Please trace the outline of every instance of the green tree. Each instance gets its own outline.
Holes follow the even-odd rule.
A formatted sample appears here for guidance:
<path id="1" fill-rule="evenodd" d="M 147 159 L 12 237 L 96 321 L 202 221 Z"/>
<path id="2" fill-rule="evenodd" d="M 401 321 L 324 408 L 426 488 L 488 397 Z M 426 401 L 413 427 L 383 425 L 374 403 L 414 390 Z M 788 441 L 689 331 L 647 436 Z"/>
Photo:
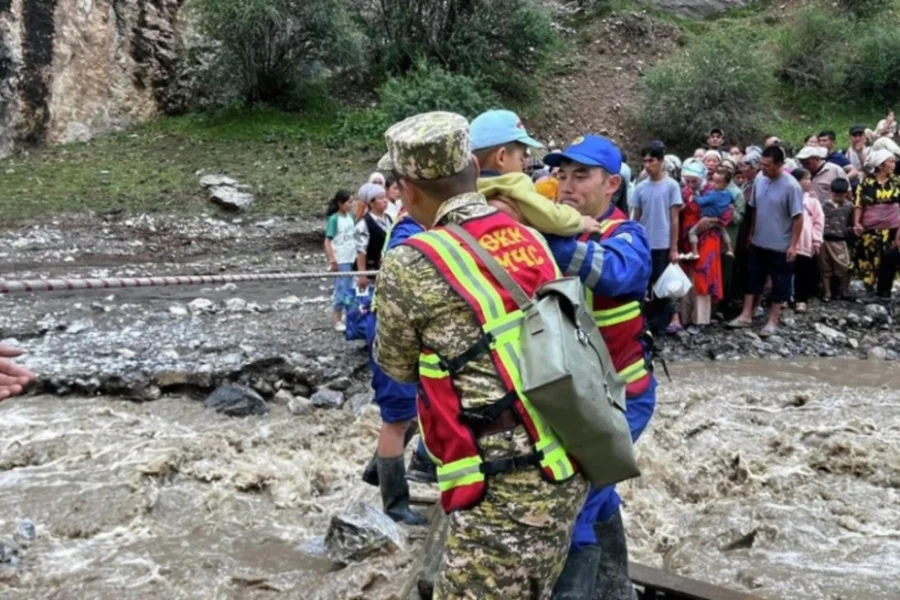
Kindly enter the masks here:
<path id="1" fill-rule="evenodd" d="M 773 82 L 771 68 L 762 61 L 748 54 L 747 48 L 735 43 L 732 36 L 721 34 L 708 34 L 690 45 L 688 49 L 649 71 L 640 86 L 644 102 L 639 116 L 643 126 L 651 133 L 672 147 L 686 151 L 692 149 L 701 140 L 695 139 L 699 132 L 709 131 L 713 126 L 727 127 L 729 139 L 739 142 L 755 140 L 760 134 L 765 112 L 765 99 Z"/>
<path id="2" fill-rule="evenodd" d="M 468 76 L 451 73 L 440 67 L 420 60 L 413 71 L 404 76 L 391 78 L 380 88 L 381 108 L 391 122 L 396 122 L 418 113 L 439 110 L 456 112 L 471 119 L 492 105 L 494 98 L 489 92 L 484 92 L 476 80 Z"/>
<path id="3" fill-rule="evenodd" d="M 208 86 L 216 97 L 250 104 L 263 103 L 287 107 L 299 97 L 302 87 L 332 69 L 358 65 L 361 59 L 362 37 L 350 16 L 345 0 L 191 0 L 203 33 L 214 46 L 213 58 Z"/>
<path id="4" fill-rule="evenodd" d="M 402 74 L 415 69 L 421 58 L 453 72 L 472 77 L 500 94 L 513 99 L 529 100 L 535 98 L 535 92 L 530 83 L 547 61 L 558 41 L 552 29 L 549 14 L 533 0 L 379 0 L 375 11 L 367 20 L 369 27 L 368 38 L 374 42 L 373 57 L 377 75 L 386 76 Z"/>

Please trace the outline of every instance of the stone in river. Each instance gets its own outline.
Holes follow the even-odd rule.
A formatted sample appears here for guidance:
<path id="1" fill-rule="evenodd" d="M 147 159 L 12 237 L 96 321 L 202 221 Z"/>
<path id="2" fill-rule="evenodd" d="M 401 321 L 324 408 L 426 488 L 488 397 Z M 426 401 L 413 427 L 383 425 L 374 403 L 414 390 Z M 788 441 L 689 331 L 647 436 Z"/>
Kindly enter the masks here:
<path id="1" fill-rule="evenodd" d="M 218 412 L 230 416 L 262 415 L 269 413 L 269 407 L 263 398 L 254 390 L 248 387 L 234 384 L 227 384 L 219 387 L 205 400 L 205 407 L 214 409 Z"/>
<path id="2" fill-rule="evenodd" d="M 325 539 L 326 552 L 331 560 L 344 564 L 365 559 L 378 554 L 388 554 L 403 550 L 406 545 L 405 533 L 393 520 L 385 515 L 382 510 L 367 503 L 354 502 L 342 513 L 333 517 Z"/>

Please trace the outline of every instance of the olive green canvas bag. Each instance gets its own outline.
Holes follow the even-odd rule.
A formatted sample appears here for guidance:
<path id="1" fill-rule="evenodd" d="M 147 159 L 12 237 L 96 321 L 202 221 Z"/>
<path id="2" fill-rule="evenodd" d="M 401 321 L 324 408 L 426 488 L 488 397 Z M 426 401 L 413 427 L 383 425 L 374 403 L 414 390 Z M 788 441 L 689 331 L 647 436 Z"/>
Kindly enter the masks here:
<path id="1" fill-rule="evenodd" d="M 501 286 L 508 291 L 524 314 L 520 342 L 521 354 L 519 367 L 524 395 L 554 430 L 568 453 L 576 459 L 587 479 L 595 486 L 604 486 L 639 476 L 629 427 L 625 414 L 625 382 L 617 373 L 605 342 L 595 324 L 580 280 L 572 277 L 562 278 L 543 284 L 531 300 L 503 267 L 468 232 L 454 224 L 447 228 L 458 236 L 484 264 Z"/>

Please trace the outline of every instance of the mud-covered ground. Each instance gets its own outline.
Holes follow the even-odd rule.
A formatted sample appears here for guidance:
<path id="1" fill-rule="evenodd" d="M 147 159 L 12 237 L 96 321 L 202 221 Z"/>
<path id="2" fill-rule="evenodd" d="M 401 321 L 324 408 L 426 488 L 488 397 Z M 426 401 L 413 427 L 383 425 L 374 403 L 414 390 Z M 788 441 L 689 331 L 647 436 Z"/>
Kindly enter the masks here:
<path id="1" fill-rule="evenodd" d="M 378 503 L 377 492 L 359 481 L 359 471 L 374 448 L 379 418 L 368 402 L 366 355 L 359 342 L 346 343 L 332 330 L 329 315 L 330 281 L 315 279 L 295 282 L 24 295 L 0 297 L 0 337 L 27 350 L 23 362 L 41 376 L 34 394 L 0 404 L 0 591 L 4 598 L 388 598 L 399 591 L 418 546 L 416 534 L 403 553 L 338 569 L 322 556 L 318 541 L 331 517 L 357 498 Z M 900 481 L 900 367 L 890 362 L 900 349 L 893 304 L 864 301 L 815 307 L 808 316 L 786 313 L 784 332 L 774 340 L 715 329 L 666 341 L 673 381 L 662 381 L 657 415 L 639 445 L 644 477 L 622 487 L 633 559 L 770 598 L 894 599 L 900 574 L 900 514 L 895 509 Z M 280 218 L 256 222 L 209 217 L 105 219 L 81 216 L 0 232 L 0 276 L 11 279 L 53 276 L 126 276 L 322 270 L 319 226 Z M 268 416 L 233 419 L 204 408 L 201 399 L 226 380 L 249 384 L 271 402 Z M 287 396 L 308 396 L 325 387 L 343 392 L 345 406 L 293 416 L 284 403 Z M 26 518 L 36 524 L 36 540 L 16 532 Z"/>

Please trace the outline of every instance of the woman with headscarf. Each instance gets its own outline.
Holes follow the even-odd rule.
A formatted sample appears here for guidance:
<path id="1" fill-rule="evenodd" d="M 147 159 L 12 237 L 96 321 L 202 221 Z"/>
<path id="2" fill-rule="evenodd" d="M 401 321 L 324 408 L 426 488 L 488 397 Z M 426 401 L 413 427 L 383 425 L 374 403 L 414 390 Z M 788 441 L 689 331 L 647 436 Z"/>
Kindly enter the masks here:
<path id="1" fill-rule="evenodd" d="M 712 307 L 724 297 L 721 257 L 721 237 L 708 231 L 700 235 L 698 248 L 699 258 L 695 261 L 681 263 L 682 268 L 691 280 L 693 285 L 691 292 L 681 301 L 680 320 L 674 317 L 667 332 L 677 332 L 683 324 L 688 325 L 688 331 L 695 334 L 711 323 Z M 702 220 L 701 210 L 695 199 L 711 190 L 707 177 L 708 173 L 705 165 L 695 159 L 688 159 L 682 167 L 684 208 L 682 212 L 680 244 L 680 248 L 683 253 L 692 252 L 689 237 L 690 230 Z M 717 220 L 725 225 L 731 222 L 734 208 L 729 208 L 723 217 Z"/>
<path id="2" fill-rule="evenodd" d="M 722 163 L 722 156 L 720 152 L 716 150 L 708 150 L 704 155 L 702 162 L 706 169 L 707 173 L 714 173 Z"/>
<path id="3" fill-rule="evenodd" d="M 854 259 L 855 267 L 869 291 L 874 288 L 878 296 L 889 298 L 897 270 L 897 255 L 900 248 L 900 178 L 895 173 L 897 158 L 890 150 L 880 149 L 870 153 L 869 165 L 873 172 L 864 178 L 857 189 L 854 217 L 854 232 L 858 237 Z"/>
<path id="4" fill-rule="evenodd" d="M 359 216 L 355 229 L 355 239 L 357 254 L 357 267 L 359 271 L 376 271 L 380 268 L 382 253 L 392 221 L 386 213 L 387 206 L 386 189 L 380 185 L 370 183 L 362 186 L 359 191 L 358 195 L 364 214 Z M 360 289 L 365 289 L 369 283 L 368 277 L 364 275 L 359 277 L 358 285 Z"/>
<path id="5" fill-rule="evenodd" d="M 379 185 L 385 188 L 386 180 L 383 174 L 379 172 L 374 172 L 369 176 L 368 183 L 371 184 Z"/>

